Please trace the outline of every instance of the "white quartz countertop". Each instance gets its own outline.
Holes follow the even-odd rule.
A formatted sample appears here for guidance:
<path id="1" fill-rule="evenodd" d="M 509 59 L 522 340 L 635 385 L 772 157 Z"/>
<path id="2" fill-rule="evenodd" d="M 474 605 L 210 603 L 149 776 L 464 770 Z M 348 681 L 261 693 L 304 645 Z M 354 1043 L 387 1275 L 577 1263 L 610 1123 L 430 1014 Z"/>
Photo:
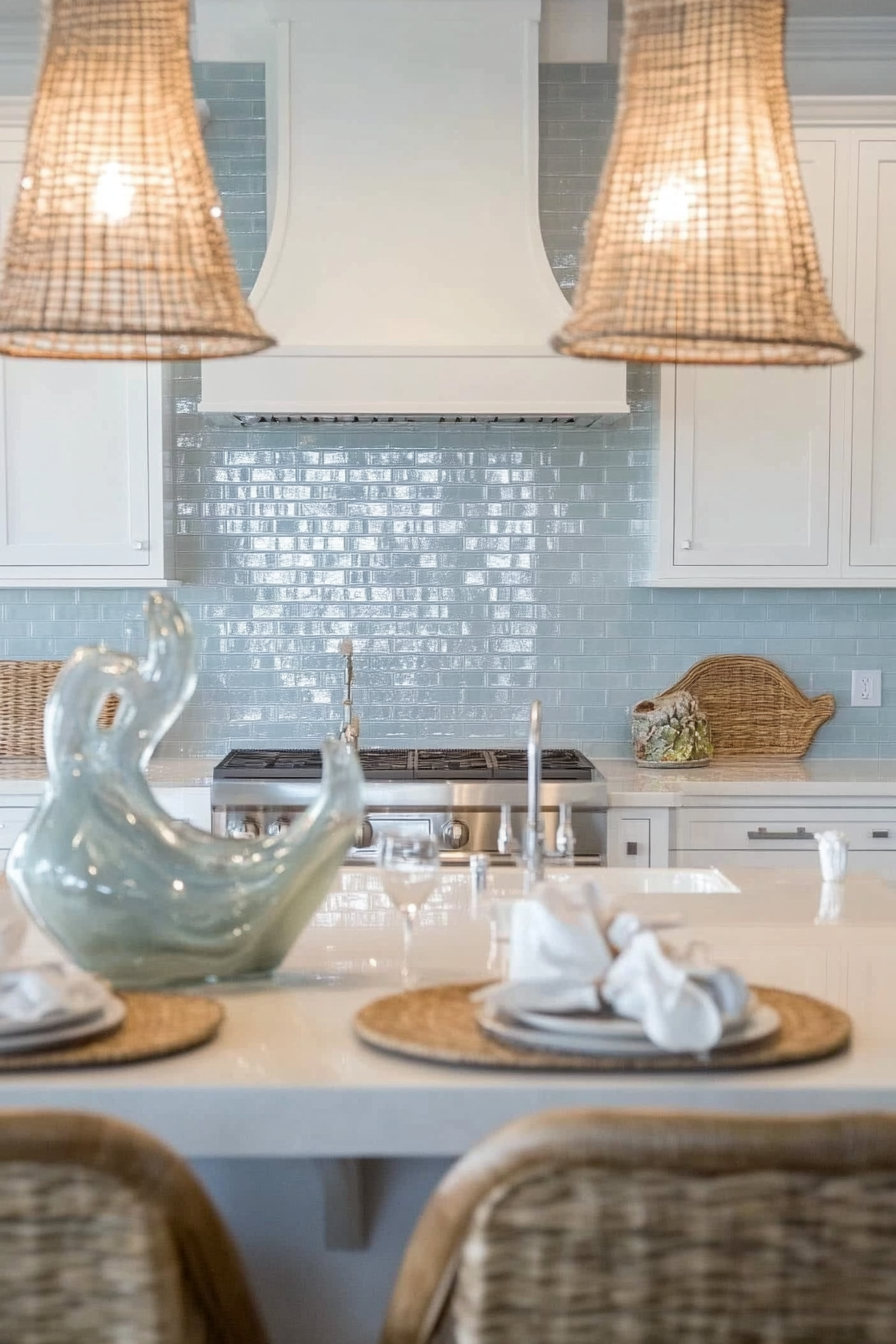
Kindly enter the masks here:
<path id="1" fill-rule="evenodd" d="M 848 760 L 814 759 L 780 762 L 764 759 L 722 761 L 695 768 L 659 769 L 639 767 L 631 760 L 594 758 L 594 763 L 607 779 L 611 807 L 677 807 L 704 804 L 709 800 L 734 799 L 741 797 L 828 797 L 845 801 L 851 798 L 896 799 L 896 760 Z"/>
<path id="2" fill-rule="evenodd" d="M 150 763 L 148 777 L 153 786 L 178 788 L 197 787 L 207 788 L 211 785 L 213 768 L 218 758 L 157 757 Z M 46 763 L 42 760 L 2 760 L 0 764 L 0 800 L 28 796 L 39 797 L 47 777 Z"/>
<path id="3" fill-rule="evenodd" d="M 817 874 L 791 870 L 727 870 L 740 891 L 698 895 L 661 893 L 621 899 L 642 911 L 681 912 L 682 924 L 669 937 L 706 942 L 717 957 L 736 965 L 754 982 L 807 992 L 837 1003 L 854 1017 L 854 1044 L 847 1055 L 812 1065 L 732 1074 L 612 1075 L 554 1074 L 451 1068 L 396 1058 L 361 1045 L 352 1034 L 352 1016 L 370 998 L 395 990 L 399 924 L 372 871 L 343 869 L 325 906 L 297 943 L 277 984 L 218 987 L 228 1015 L 218 1038 L 205 1048 L 168 1060 L 111 1069 L 2 1076 L 0 1105 L 79 1109 L 106 1112 L 143 1125 L 190 1157 L 452 1156 L 507 1120 L 544 1108 L 589 1105 L 790 1114 L 861 1110 L 896 1111 L 896 889 L 872 874 L 848 877 L 838 922 L 818 922 L 822 889 Z M 441 890 L 422 911 L 417 952 L 420 972 L 427 981 L 483 979 L 489 930 L 487 914 L 471 916 L 467 875 L 448 871 Z M 617 880 L 608 869 L 594 874 L 608 889 L 637 880 L 628 869 Z M 504 900 L 518 875 L 493 871 Z M 41 955 L 35 932 L 29 954 Z"/>
<path id="4" fill-rule="evenodd" d="M 854 798 L 896 799 L 896 760 L 867 759 L 817 759 L 778 762 L 759 759 L 713 763 L 703 768 L 654 770 L 637 767 L 632 759 L 600 758 L 592 753 L 590 758 L 608 781 L 610 806 L 676 808 L 725 798 L 754 797 L 827 797 L 843 800 Z M 209 788 L 217 758 L 159 757 L 150 763 L 149 780 L 156 787 L 187 788 Z M 0 761 L 0 800 L 39 795 L 47 775 L 44 761 Z"/>

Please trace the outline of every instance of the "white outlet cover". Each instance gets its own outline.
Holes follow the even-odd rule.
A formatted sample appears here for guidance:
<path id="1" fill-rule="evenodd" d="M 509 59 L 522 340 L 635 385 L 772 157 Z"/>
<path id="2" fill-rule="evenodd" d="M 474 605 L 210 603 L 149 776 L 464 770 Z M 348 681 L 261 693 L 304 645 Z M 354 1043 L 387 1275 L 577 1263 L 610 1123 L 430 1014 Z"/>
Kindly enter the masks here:
<path id="1" fill-rule="evenodd" d="M 852 671 L 851 698 L 851 707 L 880 707 L 882 702 L 881 691 L 881 670 L 860 671 Z"/>

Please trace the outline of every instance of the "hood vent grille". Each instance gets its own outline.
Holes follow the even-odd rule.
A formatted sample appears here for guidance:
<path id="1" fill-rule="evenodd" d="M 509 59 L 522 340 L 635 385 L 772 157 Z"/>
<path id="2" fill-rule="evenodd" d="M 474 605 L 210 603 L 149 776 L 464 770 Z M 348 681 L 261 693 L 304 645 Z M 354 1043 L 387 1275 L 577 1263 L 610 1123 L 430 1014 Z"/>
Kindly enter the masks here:
<path id="1" fill-rule="evenodd" d="M 592 414 L 584 415 L 513 415 L 509 414 L 431 415 L 406 415 L 374 414 L 369 415 L 280 413 L 276 414 L 236 413 L 232 417 L 245 429 L 280 428 L 293 425 L 334 425 L 387 426 L 393 428 L 487 426 L 509 427 L 516 426 L 536 427 L 541 426 L 562 429 L 588 429 L 605 425 L 610 417 Z M 222 421 L 225 417 L 211 417 Z"/>

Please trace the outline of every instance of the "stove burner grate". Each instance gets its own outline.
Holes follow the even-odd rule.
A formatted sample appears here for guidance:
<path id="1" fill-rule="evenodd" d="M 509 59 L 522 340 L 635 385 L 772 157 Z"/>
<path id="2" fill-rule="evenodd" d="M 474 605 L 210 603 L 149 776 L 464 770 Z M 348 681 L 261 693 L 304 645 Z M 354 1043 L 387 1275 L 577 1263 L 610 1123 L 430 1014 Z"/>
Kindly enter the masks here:
<path id="1" fill-rule="evenodd" d="M 506 781 L 525 780 L 527 776 L 527 752 L 523 749 L 433 748 L 428 749 L 362 748 L 359 754 L 365 777 L 372 781 Z M 277 750 L 259 749 L 237 749 L 229 753 L 213 770 L 216 780 L 242 780 L 262 782 L 266 780 L 319 780 L 322 772 L 321 752 L 317 749 Z M 544 781 L 591 780 L 594 776 L 591 763 L 580 751 L 564 748 L 546 748 L 542 754 L 542 777 Z"/>
<path id="2" fill-rule="evenodd" d="M 477 749 L 417 749 L 416 754 L 415 779 L 454 780 L 488 780 L 493 778 L 493 768 L 487 752 Z"/>

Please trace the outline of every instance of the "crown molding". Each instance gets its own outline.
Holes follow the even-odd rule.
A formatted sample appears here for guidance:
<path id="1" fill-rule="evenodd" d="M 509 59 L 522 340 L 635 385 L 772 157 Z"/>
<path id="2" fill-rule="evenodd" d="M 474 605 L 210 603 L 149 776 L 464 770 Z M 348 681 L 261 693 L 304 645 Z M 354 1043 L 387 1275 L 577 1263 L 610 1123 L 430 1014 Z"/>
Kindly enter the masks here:
<path id="1" fill-rule="evenodd" d="M 786 30 L 785 51 L 788 62 L 819 61 L 845 62 L 858 61 L 896 61 L 896 16 L 833 18 L 816 17 L 794 18 L 788 21 Z"/>
<path id="2" fill-rule="evenodd" d="M 798 95 L 791 98 L 793 122 L 801 126 L 813 125 L 858 126 L 893 126 L 896 122 L 896 96 L 810 96 Z"/>
<path id="3" fill-rule="evenodd" d="M 788 20 L 785 41 L 785 55 L 788 63 L 818 62 L 844 63 L 868 61 L 881 62 L 896 61 L 896 16 L 828 18 L 830 17 L 795 17 Z M 621 19 L 611 18 L 609 25 L 609 62 L 618 62 L 622 28 Z"/>
<path id="4" fill-rule="evenodd" d="M 0 96 L 0 129 L 4 130 L 22 128 L 27 126 L 29 119 L 32 97 L 23 95 L 14 95 L 12 96 Z"/>

